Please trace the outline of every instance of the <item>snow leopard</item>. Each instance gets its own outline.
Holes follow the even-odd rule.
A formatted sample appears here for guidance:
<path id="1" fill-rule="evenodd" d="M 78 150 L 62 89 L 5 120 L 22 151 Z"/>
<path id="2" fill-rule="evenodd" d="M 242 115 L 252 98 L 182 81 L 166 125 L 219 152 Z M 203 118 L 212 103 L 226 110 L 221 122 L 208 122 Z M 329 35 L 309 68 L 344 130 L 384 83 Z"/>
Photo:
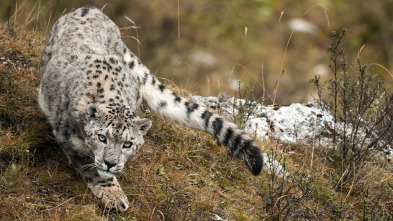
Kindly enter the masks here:
<path id="1" fill-rule="evenodd" d="M 115 175 L 123 170 L 127 161 L 135 157 L 144 143 L 144 137 L 152 124 L 151 120 L 137 116 L 138 108 L 143 104 L 164 118 L 188 127 L 209 133 L 225 146 L 232 155 L 241 160 L 253 175 L 258 175 L 261 171 L 263 163 L 261 149 L 252 138 L 234 124 L 200 104 L 187 99 L 169 89 L 157 79 L 134 53 L 130 51 L 122 40 L 118 26 L 100 10 L 90 5 L 75 10 L 60 17 L 53 26 L 43 51 L 40 65 L 39 106 L 51 125 L 55 139 L 59 143 L 68 159 L 71 166 L 79 172 L 94 196 L 101 199 L 101 203 L 110 210 L 124 211 L 128 209 L 129 202 Z"/>

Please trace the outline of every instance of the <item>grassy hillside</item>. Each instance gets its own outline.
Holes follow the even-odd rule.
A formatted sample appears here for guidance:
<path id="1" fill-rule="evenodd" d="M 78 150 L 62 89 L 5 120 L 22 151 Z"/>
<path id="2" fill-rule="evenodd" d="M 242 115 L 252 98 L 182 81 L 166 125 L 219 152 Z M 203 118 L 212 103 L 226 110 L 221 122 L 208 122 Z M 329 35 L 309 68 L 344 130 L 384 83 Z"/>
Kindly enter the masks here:
<path id="1" fill-rule="evenodd" d="M 292 144 L 278 144 L 268 141 L 260 142 L 266 152 L 281 162 L 289 172 L 285 177 L 278 177 L 273 169 L 265 169 L 259 177 L 252 177 L 240 162 L 228 156 L 225 148 L 219 145 L 213 138 L 202 132 L 191 130 L 163 120 L 152 113 L 139 113 L 153 120 L 153 126 L 147 136 L 143 150 L 135 161 L 128 163 L 124 173 L 118 177 L 130 201 L 130 209 L 124 213 L 117 213 L 104 210 L 97 199 L 93 198 L 74 170 L 69 168 L 62 150 L 54 141 L 48 125 L 37 104 L 37 87 L 39 83 L 39 67 L 40 54 L 45 42 L 45 37 L 36 32 L 27 31 L 2 25 L 0 29 L 0 220 L 210 220 L 219 217 L 229 220 L 330 220 L 334 219 L 349 220 L 392 220 L 393 212 L 393 165 L 377 155 L 349 181 L 341 179 L 346 173 L 338 156 L 329 148 L 317 148 L 311 157 L 311 147 Z"/>

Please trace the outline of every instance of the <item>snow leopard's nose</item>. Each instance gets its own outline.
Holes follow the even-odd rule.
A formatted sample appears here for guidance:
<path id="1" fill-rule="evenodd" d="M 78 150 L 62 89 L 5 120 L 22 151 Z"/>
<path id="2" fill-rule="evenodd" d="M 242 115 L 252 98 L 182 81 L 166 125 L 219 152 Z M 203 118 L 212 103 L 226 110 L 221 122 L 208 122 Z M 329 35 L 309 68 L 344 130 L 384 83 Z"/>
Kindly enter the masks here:
<path id="1" fill-rule="evenodd" d="M 117 165 L 118 164 L 112 164 L 105 160 L 104 161 L 104 162 L 107 167 L 107 171 L 111 170 L 109 169 L 111 168 Z"/>

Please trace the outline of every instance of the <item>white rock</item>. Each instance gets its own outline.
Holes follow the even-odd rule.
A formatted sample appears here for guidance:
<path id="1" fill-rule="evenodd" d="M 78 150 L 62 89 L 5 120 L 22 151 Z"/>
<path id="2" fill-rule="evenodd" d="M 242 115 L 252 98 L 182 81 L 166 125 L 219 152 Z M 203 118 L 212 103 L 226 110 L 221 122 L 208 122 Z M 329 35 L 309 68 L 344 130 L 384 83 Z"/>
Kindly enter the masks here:
<path id="1" fill-rule="evenodd" d="M 306 21 L 302 19 L 292 19 L 289 23 L 289 27 L 293 30 L 295 31 L 307 33 L 315 35 L 317 33 L 318 29 L 316 25 L 310 22 Z"/>
<path id="2" fill-rule="evenodd" d="M 252 116 L 248 116 L 248 121 L 245 127 L 246 132 L 256 136 L 257 139 L 266 140 L 266 139 L 275 140 L 286 143 L 300 143 L 312 145 L 315 140 L 317 145 L 332 146 L 332 135 L 330 131 L 334 126 L 334 118 L 327 110 L 323 110 L 310 103 L 303 104 L 295 103 L 288 106 L 264 106 L 254 102 L 255 108 Z M 247 101 L 242 99 L 229 98 L 222 100 L 215 97 L 210 97 L 206 98 L 198 96 L 193 96 L 193 99 L 208 106 L 215 108 L 219 107 L 223 112 L 225 117 L 231 120 L 232 116 L 236 115 L 238 111 L 235 107 L 246 104 Z M 389 159 L 393 159 L 393 147 L 387 147 L 384 151 Z M 343 125 L 340 123 L 336 123 L 336 133 L 343 134 Z M 357 134 L 360 139 L 367 135 L 360 129 Z M 346 131 L 350 133 L 352 129 L 347 125 Z M 383 147 L 383 141 L 380 141 L 381 145 Z"/>

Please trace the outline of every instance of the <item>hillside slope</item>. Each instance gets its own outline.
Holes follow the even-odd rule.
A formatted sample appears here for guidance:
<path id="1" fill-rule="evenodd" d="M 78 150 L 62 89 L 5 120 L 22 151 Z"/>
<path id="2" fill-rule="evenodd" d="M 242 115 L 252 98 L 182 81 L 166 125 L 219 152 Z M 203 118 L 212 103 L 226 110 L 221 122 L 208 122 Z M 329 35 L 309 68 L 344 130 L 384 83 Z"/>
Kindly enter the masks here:
<path id="1" fill-rule="evenodd" d="M 312 156 L 311 147 L 293 144 L 278 144 L 267 141 L 260 142 L 266 152 L 280 162 L 289 172 L 285 177 L 278 177 L 273 168 L 263 171 L 259 177 L 253 177 L 240 162 L 228 156 L 227 151 L 211 137 L 204 133 L 182 127 L 170 122 L 165 121 L 151 113 L 139 113 L 153 121 L 153 126 L 148 133 L 144 147 L 136 160 L 128 163 L 124 172 L 118 177 L 130 201 L 130 209 L 124 213 L 117 213 L 105 210 L 99 205 L 99 201 L 90 195 L 87 187 L 73 169 L 69 168 L 61 148 L 54 142 L 49 126 L 37 105 L 37 87 L 39 83 L 39 66 L 40 54 L 45 42 L 45 37 L 36 32 L 29 32 L 0 25 L 0 220 L 210 220 L 294 220 L 371 219 L 392 220 L 393 212 L 393 189 L 392 164 L 377 157 L 356 175 L 357 179 L 353 179 L 348 182 L 341 181 L 344 171 L 340 166 L 340 160 L 327 148 L 317 148 Z"/>

